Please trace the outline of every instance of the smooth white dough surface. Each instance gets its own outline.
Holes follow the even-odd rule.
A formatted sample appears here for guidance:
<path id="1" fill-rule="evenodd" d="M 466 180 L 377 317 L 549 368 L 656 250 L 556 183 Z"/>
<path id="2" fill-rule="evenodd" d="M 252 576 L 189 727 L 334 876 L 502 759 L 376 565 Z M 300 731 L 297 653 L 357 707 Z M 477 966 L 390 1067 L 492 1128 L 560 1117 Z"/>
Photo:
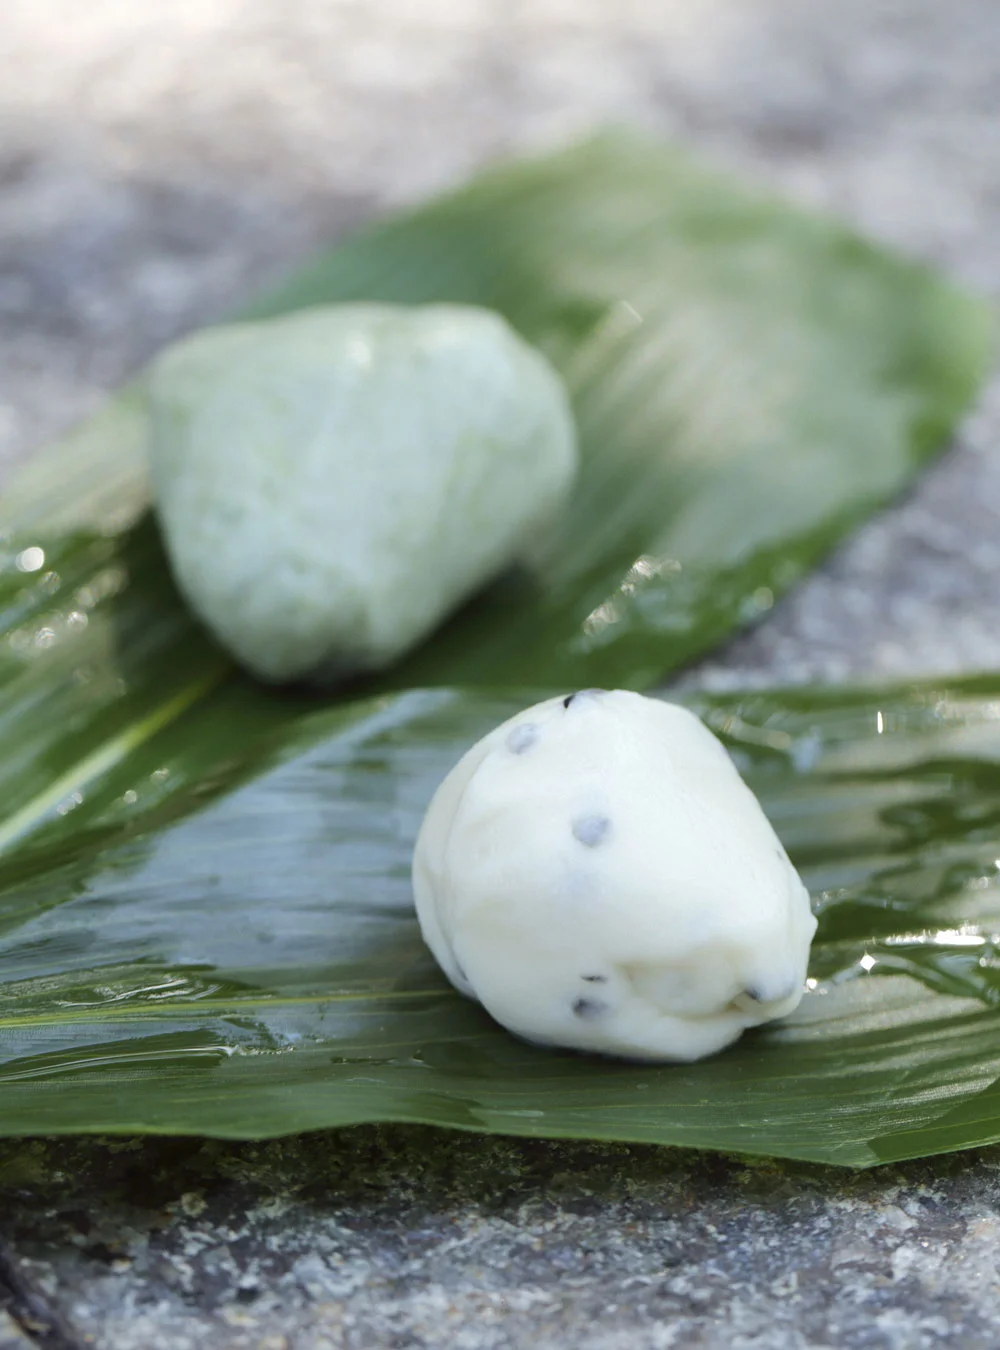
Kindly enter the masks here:
<path id="1" fill-rule="evenodd" d="M 806 890 L 757 801 L 720 742 L 693 714 L 678 706 L 631 692 L 590 690 L 530 707 L 490 733 L 469 751 L 441 784 L 428 809 L 414 852 L 413 885 L 423 936 L 451 982 L 515 1034 L 537 1042 L 648 1060 L 693 1060 L 718 1051 L 751 1027 L 788 1014 L 801 1000 L 815 921 Z"/>
<path id="2" fill-rule="evenodd" d="M 188 602 L 236 658 L 270 681 L 383 667 L 421 639 L 460 601 L 516 559 L 564 502 L 576 472 L 574 423 L 561 381 L 546 359 L 494 312 L 459 304 L 407 307 L 365 303 L 311 309 L 277 319 L 208 329 L 174 345 L 154 363 L 148 382 L 154 497 L 175 576 Z"/>

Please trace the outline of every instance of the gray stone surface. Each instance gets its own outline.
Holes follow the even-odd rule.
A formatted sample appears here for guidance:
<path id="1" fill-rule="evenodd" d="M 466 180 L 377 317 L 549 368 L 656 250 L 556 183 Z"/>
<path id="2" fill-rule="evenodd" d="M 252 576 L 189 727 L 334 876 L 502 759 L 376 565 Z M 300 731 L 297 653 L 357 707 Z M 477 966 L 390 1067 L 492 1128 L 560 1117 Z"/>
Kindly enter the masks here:
<path id="1" fill-rule="evenodd" d="M 1000 291 L 1000 9 L 989 0 L 661 0 L 178 0 L 159 6 L 108 0 L 6 0 L 0 27 L 0 466 L 8 466 L 87 410 L 166 339 L 234 306 L 332 232 L 456 179 L 487 155 L 559 137 L 608 116 L 653 126 L 801 201 L 823 206 L 996 297 Z M 995 1151 L 857 1175 L 643 1149 L 486 1140 L 414 1130 L 357 1130 L 252 1148 L 180 1141 L 6 1144 L 0 1147 L 0 1229 L 38 1289 L 70 1312 L 81 1335 L 107 1350 L 370 1347 L 736 1348 L 994 1346 L 1000 1339 L 1000 1153 Z M 1000 458 L 1000 388 L 995 383 L 951 452 L 906 501 L 870 524 L 757 628 L 685 678 L 706 685 L 1000 666 Z M 0 1313 L 0 1350 L 18 1348 L 22 1334 Z"/>
<path id="2" fill-rule="evenodd" d="M 33 1343 L 25 1334 L 15 1321 L 5 1312 L 0 1309 L 0 1350 L 32 1350 Z"/>
<path id="3" fill-rule="evenodd" d="M 558 1144 L 441 1134 L 428 1129 L 356 1129 L 302 1139 L 240 1147 L 187 1141 L 7 1146 L 4 1224 L 27 1268 L 99 1345 L 129 1350 L 231 1347 L 237 1350 L 365 1350 L 369 1347 L 568 1350 L 682 1350 L 798 1350 L 805 1347 L 994 1347 L 1000 1326 L 1000 1151 L 852 1174 L 800 1165 L 759 1163 L 641 1147 Z"/>

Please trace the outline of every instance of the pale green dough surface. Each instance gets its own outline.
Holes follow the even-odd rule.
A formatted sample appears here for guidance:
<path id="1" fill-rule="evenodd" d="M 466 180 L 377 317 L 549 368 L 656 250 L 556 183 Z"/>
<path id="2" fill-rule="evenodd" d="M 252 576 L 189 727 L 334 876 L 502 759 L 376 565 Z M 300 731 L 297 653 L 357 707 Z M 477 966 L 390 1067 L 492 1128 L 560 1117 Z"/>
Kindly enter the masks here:
<path id="1" fill-rule="evenodd" d="M 459 602 L 512 561 L 563 503 L 576 471 L 573 421 L 560 379 L 544 358 L 493 312 L 455 304 L 408 308 L 374 303 L 311 309 L 281 319 L 209 329 L 166 350 L 150 373 L 151 466 L 156 504 L 176 579 L 192 607 L 236 658 L 267 680 L 346 673 L 385 666 L 421 639 Z"/>

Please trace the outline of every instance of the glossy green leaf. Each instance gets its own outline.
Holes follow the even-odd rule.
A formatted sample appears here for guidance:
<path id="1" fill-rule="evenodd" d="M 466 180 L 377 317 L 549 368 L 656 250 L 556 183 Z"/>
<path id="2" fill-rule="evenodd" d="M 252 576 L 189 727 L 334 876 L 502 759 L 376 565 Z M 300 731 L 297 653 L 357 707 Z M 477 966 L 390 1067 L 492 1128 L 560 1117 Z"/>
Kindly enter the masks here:
<path id="1" fill-rule="evenodd" d="M 863 1163 L 998 1137 L 990 1112 L 1000 1032 L 994 1024 L 991 832 L 995 836 L 993 687 L 946 695 L 755 697 L 705 706 L 744 756 L 768 808 L 817 892 L 823 916 L 814 992 L 793 1024 L 751 1037 L 729 1054 L 693 1068 L 642 1069 L 522 1047 L 446 987 L 418 940 L 408 886 L 409 847 L 432 788 L 471 739 L 546 686 L 646 685 L 764 607 L 853 522 L 903 484 L 945 436 L 975 387 L 987 350 L 983 308 L 920 269 L 863 244 L 840 227 L 749 196 L 664 150 L 630 138 L 606 138 L 549 160 L 508 168 L 337 249 L 258 312 L 339 298 L 466 299 L 497 306 L 558 362 L 572 389 L 585 460 L 579 491 L 557 534 L 539 541 L 534 569 L 504 579 L 383 680 L 325 697 L 261 690 L 237 673 L 179 603 L 146 504 L 142 382 L 26 471 L 4 499 L 0 588 L 0 1133 L 153 1130 L 251 1136 L 371 1119 L 424 1120 L 473 1129 L 652 1140 Z"/>
<path id="2" fill-rule="evenodd" d="M 250 686 L 218 690 L 151 737 L 128 765 L 107 775 L 78 807 L 0 866 L 0 1132 L 159 1131 L 252 1137 L 360 1121 L 403 1120 L 530 1135 L 640 1140 L 863 1165 L 1000 1139 L 1000 680 L 854 694 L 757 694 L 703 702 L 698 710 L 729 743 L 810 886 L 821 918 L 812 964 L 813 987 L 792 1020 L 755 1033 L 716 1058 L 691 1066 L 635 1066 L 520 1044 L 446 985 L 419 939 L 409 892 L 408 859 L 424 807 L 438 780 L 468 744 L 525 700 L 486 692 L 411 691 L 321 710 L 297 707 L 269 732 L 273 711 Z M 249 732 L 237 752 L 231 732 L 238 716 Z"/>
<path id="3" fill-rule="evenodd" d="M 398 302 L 463 301 L 494 307 L 550 356 L 568 383 L 580 432 L 583 468 L 574 501 L 560 525 L 536 543 L 532 565 L 481 596 L 389 677 L 394 686 L 519 683 L 644 687 L 758 615 L 856 522 L 900 489 L 945 440 L 985 370 L 989 345 L 987 308 L 922 268 L 864 242 L 839 224 L 752 194 L 656 143 L 626 134 L 607 135 L 552 157 L 495 169 L 460 191 L 363 234 L 331 251 L 249 312 L 258 318 L 320 303 L 367 298 Z M 145 416 L 141 388 L 135 386 L 23 475 L 6 496 L 5 520 L 23 542 L 41 544 L 75 530 L 120 531 L 143 510 Z"/>

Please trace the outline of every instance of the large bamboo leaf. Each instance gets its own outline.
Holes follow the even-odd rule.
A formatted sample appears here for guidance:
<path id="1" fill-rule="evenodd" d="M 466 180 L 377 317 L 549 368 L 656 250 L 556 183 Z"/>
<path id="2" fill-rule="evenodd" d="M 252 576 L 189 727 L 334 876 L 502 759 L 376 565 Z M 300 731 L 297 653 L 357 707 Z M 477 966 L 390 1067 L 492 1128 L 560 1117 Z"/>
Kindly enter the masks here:
<path id="1" fill-rule="evenodd" d="M 473 1128 L 675 1141 L 861 1163 L 991 1137 L 991 947 L 977 930 L 946 937 L 968 894 L 953 877 L 988 878 L 977 811 L 990 811 L 990 762 L 963 750 L 953 769 L 926 768 L 926 746 L 988 716 L 973 696 L 943 723 L 920 699 L 885 704 L 899 735 L 873 737 L 873 706 L 758 701 L 710 708 L 750 756 L 770 810 L 825 898 L 814 1012 L 695 1069 L 642 1070 L 525 1049 L 445 988 L 416 937 L 407 881 L 409 844 L 431 788 L 467 742 L 532 692 L 450 693 L 446 685 L 644 685 L 762 608 L 853 521 L 903 484 L 945 435 L 974 388 L 986 352 L 983 310 L 919 269 L 882 254 L 835 226 L 747 196 L 664 151 L 629 139 L 605 139 L 552 160 L 510 168 L 338 249 L 260 311 L 340 298 L 465 299 L 495 305 L 552 355 L 571 384 L 586 462 L 578 494 L 557 535 L 539 541 L 535 567 L 496 586 L 378 686 L 341 691 L 323 707 L 299 694 L 264 693 L 237 674 L 180 605 L 146 509 L 141 383 L 29 470 L 6 497 L 0 599 L 0 1132 L 155 1129 L 249 1136 L 373 1118 L 424 1119 Z M 950 773 L 966 795 L 968 838 L 948 814 Z M 864 951 L 879 959 L 873 977 L 856 975 Z"/>
<path id="2" fill-rule="evenodd" d="M 174 1130 L 243 1138 L 369 1120 L 417 1121 L 522 1134 L 643 1140 L 862 1165 L 1000 1139 L 1000 678 L 951 687 L 855 694 L 761 694 L 704 702 L 699 711 L 729 742 L 812 890 L 821 919 L 812 967 L 813 986 L 796 1016 L 697 1066 L 635 1066 L 525 1046 L 448 988 L 419 939 L 409 894 L 408 857 L 427 797 L 462 748 L 522 702 L 506 693 L 413 691 L 286 717 L 278 737 L 255 726 L 263 696 L 241 686 L 237 711 L 255 730 L 234 751 L 232 693 L 221 690 L 151 737 L 133 763 L 108 775 L 76 812 L 8 857 L 0 872 L 0 1132 Z"/>
<path id="3" fill-rule="evenodd" d="M 552 158 L 496 170 L 463 190 L 336 248 L 256 310 L 263 314 L 334 299 L 466 300 L 495 305 L 554 358 L 569 382 L 582 441 L 583 471 L 575 501 L 553 537 L 537 540 L 536 566 L 497 584 L 382 680 L 382 688 L 473 683 L 643 687 L 759 612 L 854 522 L 906 482 L 944 437 L 976 386 L 988 352 L 985 308 L 923 270 L 867 245 L 837 225 L 752 196 L 654 144 L 608 136 Z M 232 676 L 229 664 L 200 631 L 171 588 L 159 539 L 146 510 L 142 381 L 23 473 L 4 496 L 0 523 L 0 711 L 0 845 L 18 838 L 157 728 Z"/>
<path id="4" fill-rule="evenodd" d="M 902 487 L 943 442 L 976 388 L 988 355 L 987 309 L 919 267 L 868 244 L 838 224 L 746 192 L 669 150 L 631 135 L 608 135 L 552 157 L 493 170 L 459 192 L 378 227 L 331 251 L 251 310 L 258 318 L 320 303 L 366 298 L 398 302 L 463 301 L 495 307 L 553 359 L 569 385 L 582 441 L 583 471 L 571 509 L 549 536 L 538 540 L 532 565 L 482 596 L 391 676 L 395 686 L 508 682 L 645 686 L 762 611 L 857 521 Z M 72 530 L 120 533 L 146 505 L 143 398 L 137 385 L 28 470 L 6 495 L 5 521 L 24 543 L 42 546 Z"/>

